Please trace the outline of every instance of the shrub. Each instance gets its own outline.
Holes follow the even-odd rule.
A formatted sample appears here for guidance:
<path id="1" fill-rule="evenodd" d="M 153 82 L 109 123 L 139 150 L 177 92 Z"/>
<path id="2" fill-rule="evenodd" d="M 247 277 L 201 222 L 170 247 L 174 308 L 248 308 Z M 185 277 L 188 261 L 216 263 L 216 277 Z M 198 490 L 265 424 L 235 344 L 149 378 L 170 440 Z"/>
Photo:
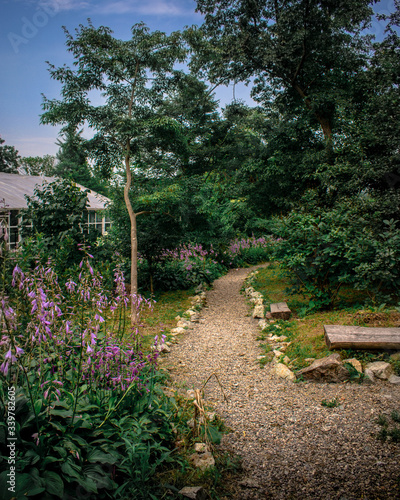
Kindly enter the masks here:
<path id="1" fill-rule="evenodd" d="M 332 307 L 343 284 L 350 285 L 360 290 L 367 289 L 373 299 L 384 292 L 393 299 L 400 291 L 400 271 L 397 265 L 400 255 L 400 233 L 394 221 L 385 221 L 383 231 L 379 233 L 374 228 L 373 221 L 363 218 L 351 207 L 340 207 L 317 215 L 301 211 L 291 213 L 277 222 L 277 234 L 282 238 L 277 248 L 276 257 L 292 282 L 293 286 L 292 291 L 296 292 L 303 291 L 311 297 L 309 304 L 309 310 Z"/>
<path id="2" fill-rule="evenodd" d="M 195 245 L 190 244 L 184 245 L 174 250 L 164 250 L 159 261 L 155 267 L 153 279 L 155 288 L 160 290 L 187 289 L 202 283 L 210 284 L 224 273 L 225 269 L 216 259 L 216 254 L 212 247 L 209 251 L 205 249 L 199 244 Z"/>
<path id="3" fill-rule="evenodd" d="M 249 265 L 255 265 L 270 260 L 273 253 L 273 248 L 277 241 L 271 236 L 257 238 L 253 237 L 244 238 L 240 239 L 238 238 L 230 242 L 228 247 L 223 254 L 224 263 L 230 267 L 239 267 Z"/>

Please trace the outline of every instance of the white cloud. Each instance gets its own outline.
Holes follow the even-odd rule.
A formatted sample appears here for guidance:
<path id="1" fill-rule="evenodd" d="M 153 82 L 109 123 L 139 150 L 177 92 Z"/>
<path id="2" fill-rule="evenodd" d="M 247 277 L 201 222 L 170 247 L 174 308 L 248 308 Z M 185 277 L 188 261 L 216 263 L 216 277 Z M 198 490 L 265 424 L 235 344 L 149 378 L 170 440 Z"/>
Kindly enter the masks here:
<path id="1" fill-rule="evenodd" d="M 150 1 L 144 2 L 140 1 L 138 2 L 130 0 L 121 0 L 113 2 L 108 1 L 104 5 L 99 7 L 96 11 L 102 14 L 126 14 L 131 13 L 147 15 L 157 15 L 180 16 L 185 16 L 193 12 L 194 9 L 187 9 L 183 8 L 173 1 L 163 0 Z"/>
<path id="2" fill-rule="evenodd" d="M 38 3 L 38 8 L 42 8 L 46 11 L 46 8 L 51 9 L 55 12 L 77 10 L 85 10 L 91 7 L 91 3 L 87 1 L 79 0 L 40 0 Z"/>

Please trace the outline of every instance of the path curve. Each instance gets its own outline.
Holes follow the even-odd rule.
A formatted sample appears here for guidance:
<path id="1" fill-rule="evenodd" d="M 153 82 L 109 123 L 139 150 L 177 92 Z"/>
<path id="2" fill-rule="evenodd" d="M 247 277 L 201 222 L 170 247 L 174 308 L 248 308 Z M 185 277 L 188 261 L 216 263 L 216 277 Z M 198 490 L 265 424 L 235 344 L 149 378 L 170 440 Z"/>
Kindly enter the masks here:
<path id="1" fill-rule="evenodd" d="M 221 449 L 230 450 L 241 456 L 246 478 L 237 489 L 236 500 L 292 499 L 305 500 L 328 499 L 357 500 L 400 499 L 400 443 L 383 443 L 375 438 L 380 427 L 376 422 L 379 414 L 389 415 L 395 409 L 400 411 L 400 387 L 383 382 L 372 385 L 295 383 L 276 378 L 270 366 L 261 369 L 257 358 L 260 354 L 257 321 L 252 318 L 245 298 L 240 292 L 244 280 L 254 268 L 232 270 L 214 283 L 213 289 L 207 292 L 207 306 L 202 310 L 200 322 L 179 337 L 179 341 L 164 358 L 162 366 L 170 371 L 173 381 L 178 386 L 185 384 L 188 389 L 200 389 L 211 374 L 217 374 L 228 400 L 224 400 L 221 388 L 213 376 L 205 387 L 205 398 L 233 431 L 222 439 Z M 336 408 L 327 408 L 321 405 L 322 399 L 329 400 L 338 397 L 342 405 Z"/>

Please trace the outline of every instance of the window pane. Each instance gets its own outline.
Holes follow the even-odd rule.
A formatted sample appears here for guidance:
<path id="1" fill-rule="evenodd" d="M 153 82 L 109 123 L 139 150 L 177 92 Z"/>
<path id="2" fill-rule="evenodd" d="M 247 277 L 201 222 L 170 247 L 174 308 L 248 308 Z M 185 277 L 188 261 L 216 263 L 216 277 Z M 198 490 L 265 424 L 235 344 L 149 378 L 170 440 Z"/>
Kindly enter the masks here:
<path id="1" fill-rule="evenodd" d="M 18 226 L 18 211 L 16 210 L 12 210 L 10 213 L 10 226 Z"/>

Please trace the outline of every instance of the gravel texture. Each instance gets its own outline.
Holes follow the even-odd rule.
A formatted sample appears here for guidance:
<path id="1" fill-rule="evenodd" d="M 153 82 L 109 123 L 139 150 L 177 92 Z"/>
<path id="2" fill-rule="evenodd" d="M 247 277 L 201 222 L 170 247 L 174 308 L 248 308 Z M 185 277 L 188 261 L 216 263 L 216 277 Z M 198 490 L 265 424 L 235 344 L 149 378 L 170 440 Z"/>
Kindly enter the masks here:
<path id="1" fill-rule="evenodd" d="M 189 389 L 200 389 L 210 375 L 216 373 L 228 400 L 224 399 L 221 387 L 213 376 L 204 388 L 206 404 L 211 404 L 232 432 L 224 436 L 220 449 L 232 451 L 241 456 L 245 477 L 238 478 L 236 499 L 339 499 L 343 500 L 362 499 L 400 499 L 400 443 L 382 442 L 375 437 L 381 428 L 377 423 L 378 416 L 383 414 L 389 416 L 393 410 L 400 411 L 400 387 L 384 382 L 369 385 L 352 383 L 331 384 L 319 383 L 296 383 L 277 378 L 269 365 L 262 369 L 257 358 L 261 353 L 256 337 L 259 333 L 257 322 L 250 315 L 251 310 L 240 290 L 247 275 L 255 268 L 233 270 L 215 282 L 213 289 L 207 292 L 207 304 L 201 313 L 199 323 L 179 337 L 179 341 L 163 359 L 162 366 L 170 371 L 173 381 L 179 388 L 185 385 Z M 322 400 L 330 401 L 336 397 L 340 402 L 340 407 L 330 408 L 321 405 Z"/>

